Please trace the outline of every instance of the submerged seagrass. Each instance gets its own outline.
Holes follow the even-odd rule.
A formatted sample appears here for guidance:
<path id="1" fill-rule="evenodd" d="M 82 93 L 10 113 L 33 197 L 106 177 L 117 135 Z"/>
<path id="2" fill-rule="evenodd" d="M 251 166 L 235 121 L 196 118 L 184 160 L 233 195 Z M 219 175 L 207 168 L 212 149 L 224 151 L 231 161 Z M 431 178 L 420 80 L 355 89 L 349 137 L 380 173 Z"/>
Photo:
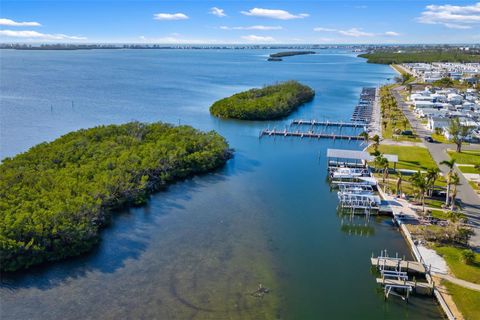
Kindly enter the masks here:
<path id="1" fill-rule="evenodd" d="M 290 114 L 301 105 L 312 100 L 315 94 L 313 89 L 296 81 L 287 81 L 278 84 L 248 90 L 217 101 L 210 107 L 210 112 L 215 116 L 223 118 L 228 118 L 246 120 L 268 120 L 281 118 Z"/>
<path id="2" fill-rule="evenodd" d="M 149 193 L 168 183 L 199 173 L 207 172 L 222 166 L 231 156 L 226 139 L 214 132 L 202 132 L 188 126 L 174 126 L 162 123 L 146 124 L 134 122 L 121 125 L 101 126 L 69 133 L 49 143 L 42 143 L 19 155 L 4 160 L 0 167 L 0 256 L 2 270 L 13 271 L 46 261 L 58 260 L 70 256 L 77 255 L 90 249 L 98 239 L 99 229 L 105 223 L 108 210 L 127 204 L 139 205 L 145 202 Z"/>

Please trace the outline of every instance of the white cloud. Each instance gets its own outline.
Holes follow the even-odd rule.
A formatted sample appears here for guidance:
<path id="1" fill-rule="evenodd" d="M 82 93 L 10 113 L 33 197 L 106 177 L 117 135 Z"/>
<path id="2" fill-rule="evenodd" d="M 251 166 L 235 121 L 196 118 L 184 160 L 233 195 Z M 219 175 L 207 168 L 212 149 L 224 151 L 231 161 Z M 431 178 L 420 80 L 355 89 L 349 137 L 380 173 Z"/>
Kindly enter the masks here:
<path id="1" fill-rule="evenodd" d="M 71 36 L 63 34 L 46 34 L 35 31 L 21 30 L 23 31 L 4 30 L 0 30 L 0 36 L 12 37 L 17 38 L 27 39 L 44 40 L 86 40 L 86 37 L 76 36 Z"/>
<path id="2" fill-rule="evenodd" d="M 384 33 L 384 35 L 388 36 L 397 37 L 395 36 L 400 36 L 400 34 L 396 32 L 392 31 L 388 31 Z"/>
<path id="3" fill-rule="evenodd" d="M 19 22 L 9 19 L 4 18 L 0 18 L 0 25 L 3 26 L 20 27 L 25 26 L 34 27 L 41 26 L 41 24 L 37 22 Z"/>
<path id="4" fill-rule="evenodd" d="M 313 29 L 314 31 L 321 32 L 335 32 L 339 31 L 337 29 L 327 28 L 319 27 L 317 27 Z"/>
<path id="5" fill-rule="evenodd" d="M 447 27 L 451 29 L 471 29 L 472 27 L 468 25 L 462 25 L 458 24 L 446 23 L 447 24 L 443 24 Z"/>
<path id="6" fill-rule="evenodd" d="M 251 8 L 253 9 L 251 9 L 247 11 L 241 11 L 241 13 L 245 15 L 250 16 L 269 18 L 283 20 L 297 19 L 301 19 L 309 16 L 309 14 L 303 13 L 297 14 L 293 14 L 287 11 L 278 9 Z"/>
<path id="7" fill-rule="evenodd" d="M 480 2 L 475 3 L 477 4 L 463 6 L 451 5 L 428 5 L 417 19 L 418 23 L 429 24 L 439 24 L 451 29 L 470 29 L 472 24 L 476 24 L 480 23 Z"/>
<path id="8" fill-rule="evenodd" d="M 360 29 L 356 28 L 350 28 L 352 29 L 344 30 L 339 30 L 338 33 L 339 33 L 346 36 L 357 37 L 371 37 L 375 35 L 372 33 L 361 31 Z"/>
<path id="9" fill-rule="evenodd" d="M 337 33 L 344 36 L 360 38 L 358 37 L 365 37 L 384 36 L 395 37 L 401 35 L 398 33 L 393 31 L 389 31 L 382 33 L 372 33 L 363 31 L 359 28 L 352 28 L 345 30 L 331 28 L 317 27 L 312 30 L 319 32 L 332 32 Z"/>
<path id="10" fill-rule="evenodd" d="M 272 37 L 268 36 L 248 35 L 246 36 L 242 36 L 241 38 L 249 42 L 257 42 L 264 43 L 269 42 L 273 42 L 276 40 Z"/>
<path id="11" fill-rule="evenodd" d="M 328 43 L 332 43 L 336 41 L 336 39 L 334 38 L 323 37 L 321 38 L 316 39 L 320 42 Z"/>
<path id="12" fill-rule="evenodd" d="M 209 12 L 209 13 L 218 17 L 225 17 L 226 15 L 224 11 L 225 10 L 217 7 L 212 7 Z"/>
<path id="13" fill-rule="evenodd" d="M 156 13 L 158 14 L 154 14 L 154 19 L 157 20 L 167 21 L 178 20 L 185 20 L 190 18 L 186 15 L 182 13 L 176 13 L 172 14 L 168 13 Z"/>
<path id="14" fill-rule="evenodd" d="M 281 30 L 284 28 L 280 26 L 270 26 L 258 25 L 254 25 L 252 26 L 239 26 L 235 27 L 221 26 L 220 29 L 225 30 L 257 30 L 262 31 L 277 30 Z"/>
<path id="15" fill-rule="evenodd" d="M 207 39 L 187 38 L 183 38 L 179 33 L 173 33 L 169 35 L 164 37 L 154 37 L 140 36 L 139 38 L 142 43 L 159 44 L 170 44 L 174 45 L 193 44 L 221 44 L 226 43 L 221 41 L 213 39 Z"/>

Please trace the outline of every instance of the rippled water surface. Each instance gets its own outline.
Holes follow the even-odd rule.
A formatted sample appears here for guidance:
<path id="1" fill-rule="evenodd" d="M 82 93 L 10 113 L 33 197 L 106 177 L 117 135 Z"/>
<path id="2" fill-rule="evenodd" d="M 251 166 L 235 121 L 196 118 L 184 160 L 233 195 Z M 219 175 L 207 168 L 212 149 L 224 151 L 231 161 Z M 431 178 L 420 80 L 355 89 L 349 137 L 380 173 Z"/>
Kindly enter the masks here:
<path id="1" fill-rule="evenodd" d="M 87 255 L 16 274 L 3 274 L 0 291 L 2 319 L 150 319 L 437 319 L 441 314 L 432 299 L 412 298 L 408 304 L 394 297 L 385 303 L 370 271 L 369 260 L 371 254 L 385 248 L 408 256 L 408 250 L 401 236 L 386 219 L 341 217 L 337 213 L 336 192 L 331 192 L 326 181 L 326 151 L 327 147 L 360 148 L 356 142 L 258 137 L 260 130 L 266 127 L 282 129 L 294 118 L 340 120 L 348 120 L 363 86 L 374 86 L 384 83 L 395 75 L 388 66 L 368 64 L 348 52 L 323 50 L 316 55 L 290 57 L 275 63 L 265 61 L 268 50 L 163 50 L 5 51 L 1 54 L 0 95 L 0 158 L 15 155 L 40 142 L 52 140 L 69 131 L 101 124 L 126 122 L 133 120 L 188 124 L 203 130 L 216 130 L 226 137 L 236 151 L 235 158 L 217 172 L 173 185 L 167 191 L 153 195 L 147 206 L 118 212 L 103 233 L 100 245 Z M 209 115 L 208 108 L 213 101 L 244 89 L 287 79 L 296 79 L 314 88 L 317 94 L 315 99 L 284 121 L 264 123 L 217 120 Z M 260 283 L 272 290 L 262 298 L 251 296 Z"/>

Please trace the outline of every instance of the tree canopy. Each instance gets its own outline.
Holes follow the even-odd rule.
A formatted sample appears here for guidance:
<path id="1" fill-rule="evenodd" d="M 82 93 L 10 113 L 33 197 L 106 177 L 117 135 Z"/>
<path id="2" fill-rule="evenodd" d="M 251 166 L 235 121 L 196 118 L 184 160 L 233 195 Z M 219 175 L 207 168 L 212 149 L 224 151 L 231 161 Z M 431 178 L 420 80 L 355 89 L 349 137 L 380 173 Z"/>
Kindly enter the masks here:
<path id="1" fill-rule="evenodd" d="M 99 230 L 105 223 L 111 210 L 126 205 L 139 205 L 147 200 L 148 194 L 172 182 L 195 174 L 208 172 L 224 164 L 231 155 L 228 145 L 224 138 L 214 132 L 202 132 L 188 126 L 175 126 L 161 123 L 145 124 L 133 122 L 121 125 L 101 126 L 69 133 L 49 143 L 42 143 L 15 157 L 4 159 L 0 167 L 0 256 L 2 270 L 12 271 L 47 261 L 57 260 L 87 251 L 98 241 Z"/>
<path id="2" fill-rule="evenodd" d="M 391 51 L 382 51 L 378 50 L 370 53 L 360 54 L 359 57 L 368 59 L 367 63 L 388 64 L 415 63 L 449 62 L 460 62 L 464 63 L 469 62 L 480 62 L 480 55 L 467 53 L 457 50 L 423 50 L 399 52 Z"/>
<path id="3" fill-rule="evenodd" d="M 242 92 L 220 100 L 214 103 L 210 108 L 210 112 L 215 116 L 223 118 L 229 118 L 247 120 L 266 120 L 282 118 L 288 115 L 301 105 L 313 99 L 315 92 L 310 87 L 303 85 L 296 81 L 287 81 L 257 89 L 257 88 Z"/>

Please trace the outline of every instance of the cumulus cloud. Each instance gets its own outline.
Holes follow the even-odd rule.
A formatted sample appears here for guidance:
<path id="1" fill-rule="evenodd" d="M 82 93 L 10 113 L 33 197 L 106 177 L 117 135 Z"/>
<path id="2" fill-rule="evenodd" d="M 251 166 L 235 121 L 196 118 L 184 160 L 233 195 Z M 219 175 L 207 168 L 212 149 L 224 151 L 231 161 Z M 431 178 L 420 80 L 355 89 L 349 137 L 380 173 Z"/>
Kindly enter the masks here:
<path id="1" fill-rule="evenodd" d="M 287 11 L 278 9 L 251 8 L 253 9 L 251 9 L 247 11 L 240 11 L 243 15 L 259 17 L 269 18 L 282 20 L 301 19 L 309 16 L 309 14 L 303 13 L 297 14 L 293 14 Z"/>
<path id="2" fill-rule="evenodd" d="M 268 36 L 248 35 L 246 36 L 242 36 L 241 38 L 249 42 L 258 42 L 262 43 L 269 42 L 273 42 L 276 40 L 272 37 Z"/>
<path id="3" fill-rule="evenodd" d="M 226 15 L 224 11 L 225 10 L 217 7 L 212 7 L 209 12 L 209 13 L 218 17 L 225 17 Z"/>
<path id="4" fill-rule="evenodd" d="M 330 28 L 319 27 L 317 27 L 313 29 L 314 31 L 321 32 L 336 32 L 339 30 Z"/>
<path id="5" fill-rule="evenodd" d="M 417 19 L 418 23 L 429 24 L 439 24 L 451 29 L 468 29 L 472 28 L 472 25 L 480 23 L 480 2 L 475 3 L 477 4 L 463 6 L 455 5 L 428 5 Z"/>
<path id="6" fill-rule="evenodd" d="M 48 34 L 42 33 L 35 31 L 23 30 L 19 31 L 15 30 L 0 30 L 0 36 L 26 39 L 45 40 L 86 40 L 86 37 L 76 36 L 71 36 L 63 34 Z"/>
<path id="7" fill-rule="evenodd" d="M 225 30 L 257 30 L 262 31 L 277 30 L 281 30 L 284 28 L 280 26 L 270 26 L 258 25 L 254 25 L 252 26 L 237 26 L 235 27 L 221 26 L 220 29 Z"/>
<path id="8" fill-rule="evenodd" d="M 393 37 L 400 36 L 400 34 L 396 32 L 392 31 L 388 31 L 384 33 L 384 35 Z"/>
<path id="9" fill-rule="evenodd" d="M 172 13 L 174 14 L 168 13 L 157 13 L 155 14 L 154 15 L 154 19 L 157 20 L 167 21 L 180 20 L 184 20 L 189 19 L 189 17 L 183 13 Z"/>
<path id="10" fill-rule="evenodd" d="M 344 30 L 339 30 L 338 33 L 339 33 L 346 36 L 357 37 L 371 37 L 375 35 L 372 33 L 361 31 L 360 29 L 356 28 L 350 28 L 352 29 Z"/>
<path id="11" fill-rule="evenodd" d="M 191 44 L 224 44 L 225 42 L 220 40 L 212 39 L 188 38 L 183 38 L 180 34 L 176 33 L 169 34 L 171 35 L 160 37 L 154 37 L 140 36 L 139 38 L 142 43 L 159 44 L 172 44 L 176 45 Z"/>
<path id="12" fill-rule="evenodd" d="M 0 25 L 2 26 L 21 27 L 25 26 L 34 27 L 41 26 L 41 24 L 37 22 L 18 22 L 10 19 L 4 18 L 0 18 Z"/>
<path id="13" fill-rule="evenodd" d="M 352 28 L 344 30 L 340 29 L 328 28 L 321 27 L 317 27 L 312 30 L 319 32 L 332 32 L 337 33 L 344 36 L 360 38 L 358 37 L 366 37 L 383 36 L 387 36 L 391 37 L 400 36 L 400 34 L 396 32 L 392 31 L 388 31 L 384 33 L 374 33 L 362 31 L 360 28 Z"/>

